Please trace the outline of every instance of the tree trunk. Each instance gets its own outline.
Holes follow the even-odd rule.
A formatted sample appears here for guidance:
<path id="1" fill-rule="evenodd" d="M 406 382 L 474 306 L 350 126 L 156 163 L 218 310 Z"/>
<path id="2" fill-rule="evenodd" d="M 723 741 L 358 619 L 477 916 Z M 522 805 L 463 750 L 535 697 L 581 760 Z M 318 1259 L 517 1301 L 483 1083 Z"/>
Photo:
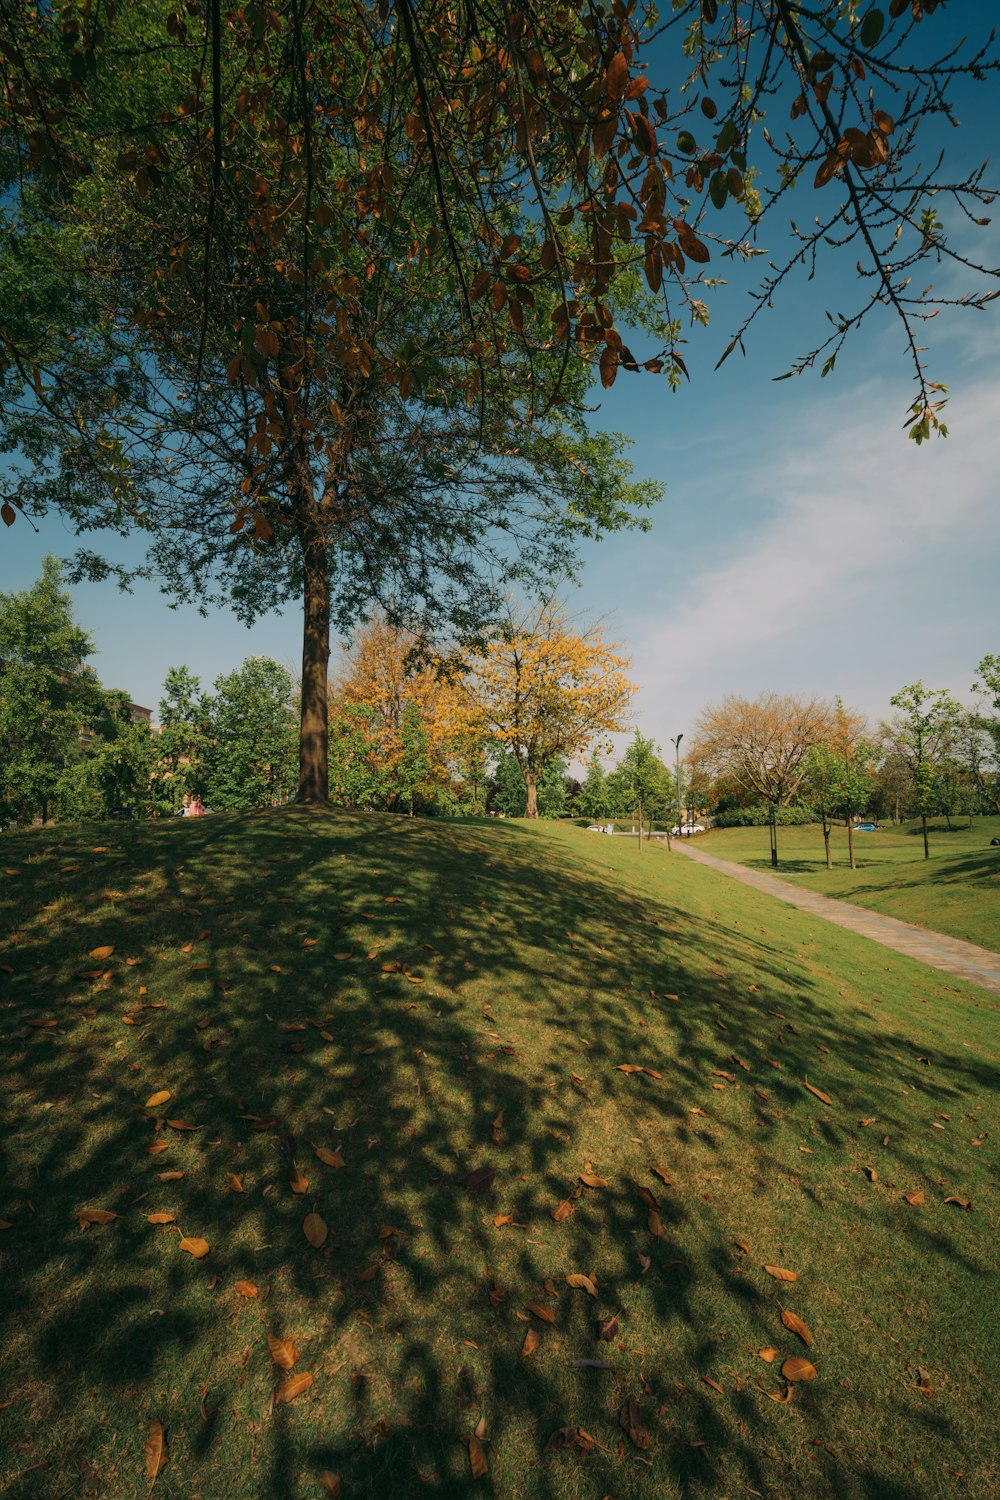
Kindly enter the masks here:
<path id="1" fill-rule="evenodd" d="M 823 822 L 823 833 L 825 849 L 826 867 L 828 870 L 832 870 L 832 860 L 830 838 L 831 840 L 831 827 L 824 815 Z"/>
<path id="2" fill-rule="evenodd" d="M 849 853 L 849 863 L 852 870 L 856 870 L 853 835 L 853 816 L 849 813 L 845 820 L 847 829 Z"/>
<path id="3" fill-rule="evenodd" d="M 328 806 L 328 682 L 330 607 L 330 589 L 329 566 L 326 547 L 317 527 L 316 533 L 308 537 L 303 546 L 304 598 L 304 621 L 300 727 L 298 801 L 307 805 Z"/>
<path id="4" fill-rule="evenodd" d="M 539 772 L 525 769 L 523 773 L 527 795 L 525 814 L 526 818 L 539 818 L 537 795 Z"/>
<path id="5" fill-rule="evenodd" d="M 641 853 L 643 838 L 643 813 L 641 799 L 637 803 L 639 840 L 639 847 Z"/>
<path id="6" fill-rule="evenodd" d="M 924 852 L 925 859 L 929 859 L 929 848 L 927 822 L 927 818 L 925 814 L 921 814 L 921 818 Z"/>

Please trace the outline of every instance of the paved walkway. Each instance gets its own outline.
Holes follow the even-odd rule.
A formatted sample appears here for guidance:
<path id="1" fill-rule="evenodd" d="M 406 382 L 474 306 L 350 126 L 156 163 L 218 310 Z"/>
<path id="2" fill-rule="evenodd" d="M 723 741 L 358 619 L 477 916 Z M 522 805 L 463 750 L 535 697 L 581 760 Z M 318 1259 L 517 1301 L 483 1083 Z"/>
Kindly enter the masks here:
<path id="1" fill-rule="evenodd" d="M 780 878 L 712 855 L 681 840 L 674 840 L 674 847 L 688 857 L 759 890 L 937 969 L 944 971 L 1000 995 L 1000 955 L 964 941 L 928 930 L 883 914 L 805 889 Z"/>

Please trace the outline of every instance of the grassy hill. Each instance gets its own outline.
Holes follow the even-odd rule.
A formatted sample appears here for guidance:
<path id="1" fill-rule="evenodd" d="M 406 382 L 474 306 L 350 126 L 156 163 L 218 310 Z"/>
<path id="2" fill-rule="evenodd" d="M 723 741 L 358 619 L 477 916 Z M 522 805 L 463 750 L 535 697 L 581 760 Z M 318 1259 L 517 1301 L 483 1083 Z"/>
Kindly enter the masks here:
<path id="1" fill-rule="evenodd" d="M 819 922 L 673 854 L 560 827 L 286 813 L 7 836 L 3 843 L 0 1083 L 2 1087 L 0 1493 L 7 1500 L 89 1496 L 248 1500 L 489 1496 L 533 1500 L 759 1495 L 918 1500 L 1000 1492 L 995 1442 L 997 1196 L 990 1178 L 1000 1031 L 996 999 Z M 153 1421 L 165 1427 L 168 1463 L 151 1486 L 142 1452 Z M 793 1355 L 812 1361 L 817 1378 L 786 1385 L 780 1366 Z M 782 1321 L 783 1310 L 803 1320 L 811 1345 Z"/>
<path id="2" fill-rule="evenodd" d="M 919 822 L 880 828 L 877 833 L 855 836 L 856 871 L 849 868 L 846 831 L 835 825 L 832 837 L 834 868 L 827 872 L 820 825 L 778 829 L 779 873 L 810 889 L 1000 952 L 1000 848 L 990 847 L 990 839 L 1000 836 L 1000 817 L 976 818 L 972 829 L 933 822 L 930 832 L 930 859 L 924 860 Z M 718 829 L 700 838 L 701 846 L 717 856 L 764 870 L 771 871 L 767 828 Z"/>

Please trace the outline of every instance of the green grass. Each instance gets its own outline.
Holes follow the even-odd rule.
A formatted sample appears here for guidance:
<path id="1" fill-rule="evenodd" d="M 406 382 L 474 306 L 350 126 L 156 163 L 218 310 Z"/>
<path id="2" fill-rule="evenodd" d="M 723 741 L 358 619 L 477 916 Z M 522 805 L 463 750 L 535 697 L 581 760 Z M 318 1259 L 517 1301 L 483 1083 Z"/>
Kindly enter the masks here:
<path id="1" fill-rule="evenodd" d="M 805 887 L 1000 952 L 1000 848 L 990 848 L 990 839 L 1000 835 L 1000 817 L 975 818 L 973 830 L 957 825 L 950 831 L 943 821 L 930 824 L 930 858 L 925 861 L 919 822 L 880 828 L 877 833 L 855 835 L 856 871 L 849 869 L 846 830 L 835 825 L 831 842 L 834 869 L 826 870 L 821 826 L 778 828 L 779 873 Z M 769 832 L 766 828 L 717 829 L 699 838 L 699 846 L 716 856 L 770 872 Z"/>
<path id="2" fill-rule="evenodd" d="M 0 1490 L 6 1500 L 149 1496 L 142 1449 L 152 1419 L 166 1426 L 170 1460 L 153 1487 L 160 1500 L 309 1500 L 330 1470 L 350 1500 L 489 1496 L 533 1500 L 826 1496 L 916 1500 L 1000 1493 L 995 1441 L 997 1196 L 991 1182 L 1000 1012 L 995 999 L 662 851 L 554 825 L 461 823 L 289 812 L 5 837 L 1 922 L 12 935 L 0 974 L 2 1140 Z M 266 1335 L 292 1336 L 314 1384 L 291 1405 L 278 1405 Z M 776 1404 L 783 1382 L 758 1349 L 811 1357 L 819 1377 Z M 562 1427 L 583 1428 L 597 1444 L 587 1456 L 545 1445 Z M 639 1404 L 651 1446 L 636 1448 L 618 1421 L 627 1400 Z M 489 1475 L 471 1478 L 467 1442 L 482 1417 Z M 780 1322 L 783 1306 L 803 1317 L 816 1339 L 809 1351 Z M 302 1220 L 315 1209 L 330 1228 L 321 1250 L 306 1243 Z M 162 1114 L 197 1128 L 174 1131 L 144 1101 L 160 1088 L 173 1093 Z M 81 1231 L 75 1214 L 88 1207 L 115 1211 L 115 1222 Z M 210 1242 L 203 1260 L 180 1251 L 177 1229 Z M 615 1314 L 620 1329 L 611 1344 L 595 1339 L 596 1318 Z M 594 1275 L 598 1297 L 565 1284 L 570 1272 Z M 341 1148 L 343 1169 L 321 1165 L 313 1146 Z M 528 1322 L 527 1302 L 549 1306 L 554 1323 Z M 493 1185 L 470 1193 L 471 1172 L 493 1167 Z M 542 1335 L 534 1355 L 518 1357 L 529 1325 Z M 794 1285 L 770 1278 L 764 1263 L 797 1271 Z M 614 1369 L 573 1368 L 578 1358 L 605 1358 Z M 304 1196 L 289 1190 L 295 1166 L 310 1182 Z M 173 1212 L 177 1226 L 151 1227 L 151 1212 Z M 638 1188 L 656 1195 L 660 1235 Z M 238 1279 L 256 1283 L 258 1299 L 237 1296 Z M 607 1187 L 580 1184 L 589 1163 Z"/>

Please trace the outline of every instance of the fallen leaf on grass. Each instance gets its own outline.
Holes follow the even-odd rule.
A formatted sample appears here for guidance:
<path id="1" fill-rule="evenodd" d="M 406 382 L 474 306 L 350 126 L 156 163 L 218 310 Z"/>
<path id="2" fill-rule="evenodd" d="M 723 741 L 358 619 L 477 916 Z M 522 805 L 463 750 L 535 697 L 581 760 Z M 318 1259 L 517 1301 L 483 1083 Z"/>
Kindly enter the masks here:
<path id="1" fill-rule="evenodd" d="M 551 1324 L 555 1324 L 555 1317 L 553 1312 L 548 1308 L 541 1304 L 531 1302 L 524 1305 L 525 1310 L 547 1323 Z"/>
<path id="2" fill-rule="evenodd" d="M 241 1176 L 228 1171 L 226 1175 L 231 1187 L 234 1192 L 241 1194 L 245 1192 Z"/>
<path id="3" fill-rule="evenodd" d="M 878 1174 L 876 1169 L 872 1167 L 866 1167 L 864 1170 L 867 1177 L 870 1182 L 876 1182 L 878 1179 Z"/>
<path id="4" fill-rule="evenodd" d="M 314 1152 L 316 1156 L 320 1161 L 334 1169 L 339 1169 L 345 1166 L 345 1161 L 339 1151 L 333 1150 L 322 1146 L 318 1147 L 314 1146 Z"/>
<path id="5" fill-rule="evenodd" d="M 328 1236 L 328 1227 L 319 1214 L 313 1212 L 308 1214 L 303 1222 L 303 1232 L 310 1245 L 314 1248 L 321 1248 Z"/>
<path id="6" fill-rule="evenodd" d="M 597 1289 L 595 1284 L 591 1278 L 581 1273 L 568 1273 L 565 1278 L 567 1285 L 575 1289 L 584 1289 L 589 1295 L 597 1297 Z"/>
<path id="7" fill-rule="evenodd" d="M 827 1105 L 833 1105 L 833 1099 L 821 1090 L 805 1081 L 805 1087 L 816 1097 L 822 1102 Z"/>
<path id="8" fill-rule="evenodd" d="M 587 1171 L 579 1174 L 581 1182 L 586 1186 L 593 1188 L 604 1188 L 610 1185 L 608 1180 Z"/>
<path id="9" fill-rule="evenodd" d="M 723 1387 L 711 1377 L 702 1377 L 703 1382 L 721 1395 L 725 1394 Z"/>
<path id="10" fill-rule="evenodd" d="M 567 1200 L 563 1200 L 551 1213 L 552 1219 L 557 1222 L 563 1222 L 571 1216 L 574 1210 L 573 1204 Z"/>
<path id="11" fill-rule="evenodd" d="M 159 1182 L 168 1182 L 180 1180 L 185 1177 L 186 1173 L 181 1170 L 169 1170 L 157 1174 Z"/>
<path id="12" fill-rule="evenodd" d="M 768 1398 L 777 1403 L 786 1404 L 792 1402 L 794 1386 L 790 1384 L 786 1384 L 784 1391 L 777 1393 L 765 1390 L 763 1387 L 758 1387 Z"/>
<path id="13" fill-rule="evenodd" d="M 798 1278 L 798 1273 L 781 1267 L 766 1264 L 762 1267 L 767 1273 L 776 1279 L 787 1282 L 795 1282 Z"/>
<path id="14" fill-rule="evenodd" d="M 966 1210 L 970 1210 L 972 1206 L 970 1200 L 957 1196 L 948 1196 L 943 1200 L 945 1204 L 951 1204 Z"/>
<path id="15" fill-rule="evenodd" d="M 641 1252 L 636 1252 L 636 1261 L 641 1274 L 646 1274 L 650 1268 L 652 1263 L 650 1257 Z"/>
<path id="16" fill-rule="evenodd" d="M 778 1356 L 780 1352 L 775 1346 L 768 1346 L 758 1350 L 758 1357 L 768 1363 L 773 1363 Z"/>
<path id="17" fill-rule="evenodd" d="M 615 1338 L 619 1330 L 619 1323 L 617 1318 L 613 1316 L 609 1316 L 600 1320 L 598 1324 L 598 1338 L 603 1341 L 608 1342 L 612 1342 Z"/>
<path id="18" fill-rule="evenodd" d="M 470 1467 L 473 1479 L 483 1478 L 488 1472 L 488 1467 L 482 1443 L 479 1437 L 474 1432 L 468 1439 L 468 1448 Z"/>
<path id="19" fill-rule="evenodd" d="M 182 1237 L 179 1243 L 179 1248 L 197 1259 L 203 1258 L 209 1254 L 209 1243 L 202 1238 L 194 1237 Z"/>
<path id="20" fill-rule="evenodd" d="M 357 1280 L 360 1285 L 372 1281 L 381 1269 L 381 1262 L 377 1261 L 364 1268 L 359 1274 Z"/>
<path id="21" fill-rule="evenodd" d="M 800 1356 L 794 1356 L 785 1360 L 781 1367 L 781 1374 L 790 1383 L 813 1380 L 817 1376 L 817 1371 L 810 1361 Z"/>
<path id="22" fill-rule="evenodd" d="M 330 1471 L 324 1471 L 321 1476 L 320 1483 L 325 1493 L 333 1500 L 341 1500 L 342 1492 L 342 1486 L 340 1476 Z"/>
<path id="23" fill-rule="evenodd" d="M 925 1202 L 925 1193 L 921 1190 L 917 1190 L 903 1195 L 905 1201 L 912 1206 L 922 1206 Z"/>
<path id="24" fill-rule="evenodd" d="M 105 960 L 111 957 L 115 950 L 114 945 L 102 945 L 90 950 L 89 957 L 98 960 Z"/>
<path id="25" fill-rule="evenodd" d="M 491 1185 L 495 1177 L 495 1170 L 491 1166 L 485 1165 L 475 1169 L 470 1173 L 466 1183 L 466 1191 L 471 1192 L 482 1191 Z"/>
<path id="26" fill-rule="evenodd" d="M 147 1476 L 154 1481 L 161 1472 L 168 1462 L 168 1453 L 163 1425 L 158 1421 L 154 1420 L 150 1424 L 149 1433 L 144 1448 L 145 1463 Z"/>
<path id="27" fill-rule="evenodd" d="M 199 1127 L 183 1119 L 173 1119 L 165 1122 L 170 1129 L 179 1132 L 188 1132 L 197 1130 Z"/>
<path id="28" fill-rule="evenodd" d="M 928 1372 L 921 1367 L 917 1367 L 917 1388 L 925 1397 L 933 1394 L 933 1387 L 931 1383 L 931 1378 Z"/>
<path id="29" fill-rule="evenodd" d="M 237 1295 L 243 1298 L 250 1299 L 256 1299 L 259 1295 L 259 1290 L 256 1284 L 248 1280 L 239 1280 L 234 1284 L 234 1289 Z"/>
<path id="30" fill-rule="evenodd" d="M 520 1353 L 520 1358 L 526 1358 L 535 1352 L 540 1343 L 540 1335 L 534 1328 L 529 1327 L 525 1334 Z"/>
<path id="31" fill-rule="evenodd" d="M 798 1315 L 784 1308 L 781 1313 L 781 1321 L 788 1330 L 798 1335 L 807 1346 L 811 1346 L 814 1341 L 810 1330 Z"/>
<path id="32" fill-rule="evenodd" d="M 310 1372 L 304 1371 L 292 1376 L 281 1385 L 276 1393 L 275 1398 L 276 1403 L 287 1404 L 293 1401 L 313 1384 L 313 1376 Z"/>
<path id="33" fill-rule="evenodd" d="M 662 1180 L 665 1185 L 671 1185 L 671 1179 L 666 1169 L 658 1166 L 654 1166 L 649 1169 Z"/>
<path id="34" fill-rule="evenodd" d="M 663 1237 L 665 1232 L 662 1220 L 660 1215 L 655 1209 L 651 1209 L 648 1214 L 647 1219 L 647 1226 L 649 1233 L 656 1237 Z"/>
<path id="35" fill-rule="evenodd" d="M 648 1448 L 652 1441 L 651 1436 L 644 1424 L 644 1414 L 641 1407 L 631 1398 L 623 1404 L 619 1414 L 619 1421 L 620 1425 L 635 1446 L 643 1450 Z"/>
<path id="36" fill-rule="evenodd" d="M 303 1176 L 296 1166 L 293 1169 L 295 1174 L 290 1180 L 289 1186 L 292 1192 L 299 1195 L 305 1194 L 308 1190 L 309 1184 L 309 1180 Z"/>
<path id="37" fill-rule="evenodd" d="M 171 1091 L 166 1089 L 162 1089 L 153 1093 L 146 1102 L 145 1108 L 156 1108 L 169 1101 L 172 1096 Z"/>
<path id="38" fill-rule="evenodd" d="M 147 1215 L 147 1222 L 156 1226 L 172 1224 L 175 1222 L 175 1215 L 170 1212 L 155 1212 Z"/>
<path id="39" fill-rule="evenodd" d="M 77 1211 L 75 1215 L 82 1230 L 86 1230 L 93 1225 L 105 1225 L 114 1221 L 118 1217 L 116 1212 L 100 1209 L 86 1209 Z"/>
<path id="40" fill-rule="evenodd" d="M 268 1348 L 275 1364 L 285 1371 L 290 1371 L 298 1360 L 299 1352 L 293 1338 L 281 1338 L 268 1334 L 267 1339 Z"/>
<path id="41" fill-rule="evenodd" d="M 582 1456 L 592 1451 L 597 1447 L 596 1441 L 591 1434 L 581 1427 L 566 1426 L 552 1433 L 545 1446 L 546 1452 L 563 1448 L 576 1447 Z"/>

